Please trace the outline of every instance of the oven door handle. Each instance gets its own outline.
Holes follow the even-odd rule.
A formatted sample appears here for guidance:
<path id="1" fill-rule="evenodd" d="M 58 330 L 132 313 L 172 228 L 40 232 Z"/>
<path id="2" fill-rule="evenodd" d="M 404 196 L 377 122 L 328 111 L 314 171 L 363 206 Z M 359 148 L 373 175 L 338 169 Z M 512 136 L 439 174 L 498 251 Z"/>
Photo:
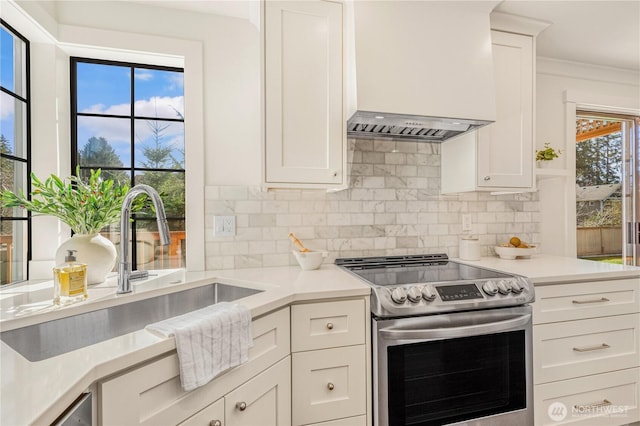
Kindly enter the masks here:
<path id="1" fill-rule="evenodd" d="M 531 314 L 529 313 L 502 320 L 489 322 L 481 324 L 456 325 L 451 327 L 444 327 L 440 325 L 431 329 L 426 323 L 425 328 L 417 329 L 404 329 L 400 327 L 381 328 L 378 332 L 379 337 L 386 340 L 432 340 L 461 337 L 516 330 L 521 329 L 531 322 Z"/>

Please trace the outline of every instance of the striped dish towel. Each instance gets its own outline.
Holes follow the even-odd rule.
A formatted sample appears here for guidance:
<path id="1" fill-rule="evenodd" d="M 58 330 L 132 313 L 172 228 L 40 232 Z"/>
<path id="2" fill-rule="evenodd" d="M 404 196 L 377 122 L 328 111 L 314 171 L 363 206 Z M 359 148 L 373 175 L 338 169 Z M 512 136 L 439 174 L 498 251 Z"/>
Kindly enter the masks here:
<path id="1" fill-rule="evenodd" d="M 190 391 L 207 383 L 223 371 L 246 362 L 249 356 L 249 348 L 253 346 L 253 340 L 251 334 L 251 313 L 247 308 L 241 305 L 224 302 L 145 326 L 147 330 L 163 337 L 175 336 L 180 372 L 181 384 L 184 391 Z"/>

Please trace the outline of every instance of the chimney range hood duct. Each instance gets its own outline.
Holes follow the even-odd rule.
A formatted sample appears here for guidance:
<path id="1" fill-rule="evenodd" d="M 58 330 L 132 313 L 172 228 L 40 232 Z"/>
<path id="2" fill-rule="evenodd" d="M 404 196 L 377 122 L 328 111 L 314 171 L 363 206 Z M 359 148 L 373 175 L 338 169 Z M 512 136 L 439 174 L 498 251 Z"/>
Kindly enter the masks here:
<path id="1" fill-rule="evenodd" d="M 498 1 L 353 1 L 357 110 L 347 122 L 348 137 L 363 138 L 393 138 L 399 140 L 420 140 L 428 142 L 442 142 L 495 121 L 495 101 L 489 16 Z"/>

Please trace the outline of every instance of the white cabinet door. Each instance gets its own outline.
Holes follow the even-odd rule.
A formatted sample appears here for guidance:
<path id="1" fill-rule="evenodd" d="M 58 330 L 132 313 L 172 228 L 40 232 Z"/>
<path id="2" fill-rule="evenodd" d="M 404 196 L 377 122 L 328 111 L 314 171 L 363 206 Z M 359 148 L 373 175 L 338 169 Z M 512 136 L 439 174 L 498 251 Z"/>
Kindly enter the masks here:
<path id="1" fill-rule="evenodd" d="M 225 398 L 225 410 L 226 426 L 283 426 L 291 424 L 291 357 L 289 356 L 284 359 L 230 393 Z"/>
<path id="2" fill-rule="evenodd" d="M 178 426 L 225 426 L 224 418 L 225 414 L 224 398 L 220 398 L 220 399 L 199 412 L 182 423 Z"/>
<path id="3" fill-rule="evenodd" d="M 534 104 L 534 65 L 533 38 L 529 36 L 492 31 L 492 39 L 495 83 L 496 91 L 496 122 L 488 125 L 480 129 L 445 142 L 441 146 L 441 193 L 455 193 L 473 191 L 495 191 L 526 190 L 534 188 L 533 170 L 534 166 L 533 122 Z"/>
<path id="4" fill-rule="evenodd" d="M 496 122 L 478 130 L 477 182 L 479 187 L 492 188 L 496 187 L 529 188 L 533 186 L 533 37 L 492 31 L 492 41 L 496 95 Z"/>
<path id="5" fill-rule="evenodd" d="M 343 164 L 346 133 L 343 112 L 343 5 L 337 2 L 321 1 L 289 2 L 265 1 L 264 36 L 265 132 L 265 178 L 267 186 L 281 186 L 307 184 L 338 185 L 344 183 Z"/>

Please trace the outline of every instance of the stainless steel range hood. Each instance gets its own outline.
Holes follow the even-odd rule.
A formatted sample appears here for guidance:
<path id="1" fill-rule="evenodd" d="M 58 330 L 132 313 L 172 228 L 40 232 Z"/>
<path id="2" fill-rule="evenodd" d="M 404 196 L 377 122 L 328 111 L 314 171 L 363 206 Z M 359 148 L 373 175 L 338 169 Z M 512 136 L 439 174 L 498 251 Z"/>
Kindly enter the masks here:
<path id="1" fill-rule="evenodd" d="M 495 121 L 495 103 L 489 14 L 498 1 L 354 1 L 355 54 L 357 110 L 348 121 L 347 133 L 349 137 L 364 138 L 393 138 L 399 140 L 417 140 L 441 142 Z"/>

